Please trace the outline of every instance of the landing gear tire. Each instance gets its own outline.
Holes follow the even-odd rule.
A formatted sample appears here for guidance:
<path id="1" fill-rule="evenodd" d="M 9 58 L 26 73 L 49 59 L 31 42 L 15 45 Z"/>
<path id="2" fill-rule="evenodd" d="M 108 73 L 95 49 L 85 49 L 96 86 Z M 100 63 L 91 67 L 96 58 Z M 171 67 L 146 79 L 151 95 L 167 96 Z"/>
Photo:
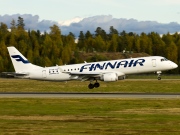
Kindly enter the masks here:
<path id="1" fill-rule="evenodd" d="M 89 89 L 93 89 L 94 88 L 94 84 L 91 84 L 91 82 L 88 86 Z"/>
<path id="2" fill-rule="evenodd" d="M 161 71 L 157 71 L 157 76 L 158 74 L 157 79 L 160 80 L 161 80 L 161 74 L 162 72 Z"/>
<path id="3" fill-rule="evenodd" d="M 90 80 L 90 84 L 88 86 L 89 89 L 97 88 L 100 87 L 100 82 L 99 84 L 95 78 L 92 80 Z M 96 80 L 96 81 L 93 85 L 93 81 Z"/>
<path id="4" fill-rule="evenodd" d="M 95 88 L 98 88 L 100 85 L 97 81 L 94 85 Z"/>

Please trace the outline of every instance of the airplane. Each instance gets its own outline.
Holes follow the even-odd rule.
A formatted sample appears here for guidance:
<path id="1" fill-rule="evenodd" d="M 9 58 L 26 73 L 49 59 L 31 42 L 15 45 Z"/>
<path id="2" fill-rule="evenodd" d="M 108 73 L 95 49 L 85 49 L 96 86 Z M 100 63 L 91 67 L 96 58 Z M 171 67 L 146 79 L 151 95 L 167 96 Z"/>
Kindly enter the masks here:
<path id="1" fill-rule="evenodd" d="M 100 87 L 100 82 L 99 84 L 98 80 L 106 82 L 110 82 L 117 81 L 121 79 L 125 79 L 125 75 L 143 73 L 156 72 L 158 76 L 158 80 L 161 80 L 161 75 L 162 71 L 165 71 L 177 68 L 179 66 L 178 65 L 171 61 L 166 59 L 166 58 L 159 56 L 153 56 L 134 58 L 123 59 L 106 61 L 94 62 L 87 63 L 87 62 L 79 64 L 66 65 L 58 66 L 58 65 L 50 67 L 43 67 L 35 65 L 29 62 L 15 47 L 11 46 L 12 47 L 7 47 L 10 57 L 14 67 L 15 71 L 13 74 L 16 77 L 22 78 L 39 80 L 56 81 L 62 81 L 77 80 L 84 81 L 88 80 L 91 82 L 88 86 L 89 89 L 97 88 Z"/>

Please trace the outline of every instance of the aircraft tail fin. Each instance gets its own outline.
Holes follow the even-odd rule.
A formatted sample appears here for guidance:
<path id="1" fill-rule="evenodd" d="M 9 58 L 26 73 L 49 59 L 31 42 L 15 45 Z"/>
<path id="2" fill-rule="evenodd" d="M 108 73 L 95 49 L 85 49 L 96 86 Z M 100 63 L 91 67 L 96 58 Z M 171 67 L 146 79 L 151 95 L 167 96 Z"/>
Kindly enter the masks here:
<path id="1" fill-rule="evenodd" d="M 19 73 L 27 72 L 34 69 L 41 68 L 42 68 L 42 67 L 31 64 L 16 48 L 12 46 L 11 47 L 7 47 L 8 49 L 9 54 L 15 70 L 18 74 Z"/>

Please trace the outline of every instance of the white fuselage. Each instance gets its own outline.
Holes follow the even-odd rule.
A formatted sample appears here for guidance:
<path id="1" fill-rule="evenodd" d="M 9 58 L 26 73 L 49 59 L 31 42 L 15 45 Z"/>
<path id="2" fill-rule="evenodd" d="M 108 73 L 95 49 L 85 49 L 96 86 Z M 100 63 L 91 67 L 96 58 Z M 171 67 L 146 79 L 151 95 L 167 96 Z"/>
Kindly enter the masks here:
<path id="1" fill-rule="evenodd" d="M 29 71 L 27 76 L 25 76 L 25 78 L 42 80 L 61 81 L 66 81 L 70 80 L 79 79 L 79 80 L 85 76 L 91 75 L 89 76 L 93 77 L 97 78 L 106 73 L 117 73 L 118 76 L 122 76 L 130 74 L 145 73 L 153 72 L 170 70 L 176 68 L 177 68 L 177 64 L 171 61 L 159 56 L 151 56 L 147 57 L 135 58 L 105 61 L 88 63 L 87 63 L 68 65 L 59 66 L 40 68 Z"/>

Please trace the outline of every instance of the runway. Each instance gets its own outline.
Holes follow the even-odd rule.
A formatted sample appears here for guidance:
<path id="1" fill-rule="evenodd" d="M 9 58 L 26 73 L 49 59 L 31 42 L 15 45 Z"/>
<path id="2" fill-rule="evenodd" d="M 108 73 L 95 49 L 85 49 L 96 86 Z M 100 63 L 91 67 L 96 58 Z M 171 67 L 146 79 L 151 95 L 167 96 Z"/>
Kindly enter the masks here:
<path id="1" fill-rule="evenodd" d="M 149 99 L 180 99 L 180 93 L 61 93 L 42 93 L 28 92 L 30 93 L 24 92 L 18 93 L 14 92 L 8 93 L 2 93 L 1 91 L 0 96 L 0 98 L 115 98 L 138 99 L 144 99 L 142 98 Z"/>

